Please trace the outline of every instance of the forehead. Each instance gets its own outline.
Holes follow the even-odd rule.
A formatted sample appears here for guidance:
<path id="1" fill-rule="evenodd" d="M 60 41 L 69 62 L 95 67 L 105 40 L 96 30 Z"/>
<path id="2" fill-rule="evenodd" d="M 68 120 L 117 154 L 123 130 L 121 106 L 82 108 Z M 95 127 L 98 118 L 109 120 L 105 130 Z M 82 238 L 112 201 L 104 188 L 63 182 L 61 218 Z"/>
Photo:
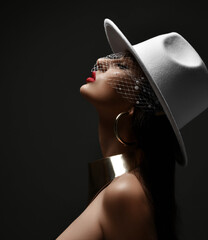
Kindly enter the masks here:
<path id="1" fill-rule="evenodd" d="M 128 59 L 136 62 L 136 61 L 133 56 L 133 55 L 128 52 L 119 52 L 117 53 L 113 53 L 106 56 L 103 58 L 110 59 Z"/>
<path id="2" fill-rule="evenodd" d="M 122 58 L 126 56 L 126 53 L 124 52 L 120 52 L 116 53 L 113 53 L 106 56 L 103 58 L 112 59 L 118 59 Z"/>
<path id="3" fill-rule="evenodd" d="M 112 60 L 111 62 L 113 63 L 122 62 L 120 61 L 136 66 L 134 65 L 138 66 L 139 66 L 139 65 L 133 56 L 128 52 L 121 52 L 117 53 L 113 53 L 108 55 L 104 57 L 101 57 L 108 60 Z"/>

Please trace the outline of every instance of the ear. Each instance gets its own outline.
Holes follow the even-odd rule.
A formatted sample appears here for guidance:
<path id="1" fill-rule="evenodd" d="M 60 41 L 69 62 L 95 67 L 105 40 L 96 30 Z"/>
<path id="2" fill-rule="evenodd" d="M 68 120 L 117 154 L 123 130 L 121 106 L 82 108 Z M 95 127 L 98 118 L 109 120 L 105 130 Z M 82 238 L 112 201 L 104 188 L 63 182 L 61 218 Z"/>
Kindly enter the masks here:
<path id="1" fill-rule="evenodd" d="M 129 116 L 131 116 L 132 118 L 135 108 L 133 105 L 129 110 Z"/>

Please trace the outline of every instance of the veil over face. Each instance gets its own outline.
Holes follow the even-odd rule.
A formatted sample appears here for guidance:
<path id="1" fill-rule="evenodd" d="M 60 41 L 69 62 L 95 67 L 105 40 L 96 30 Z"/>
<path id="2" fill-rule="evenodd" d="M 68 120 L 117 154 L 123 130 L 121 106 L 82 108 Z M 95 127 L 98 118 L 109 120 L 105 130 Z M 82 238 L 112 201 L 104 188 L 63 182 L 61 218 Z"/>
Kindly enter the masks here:
<path id="1" fill-rule="evenodd" d="M 142 70 L 137 62 L 131 54 L 127 52 L 120 52 L 118 53 L 114 53 L 98 59 L 96 63 L 92 69 L 92 73 L 96 72 L 100 72 L 105 74 L 107 72 L 111 72 L 112 74 L 108 76 L 107 83 L 120 94 L 124 98 L 135 105 L 135 106 L 140 108 L 144 111 L 153 112 L 159 112 L 163 110 L 158 100 L 147 79 Z"/>

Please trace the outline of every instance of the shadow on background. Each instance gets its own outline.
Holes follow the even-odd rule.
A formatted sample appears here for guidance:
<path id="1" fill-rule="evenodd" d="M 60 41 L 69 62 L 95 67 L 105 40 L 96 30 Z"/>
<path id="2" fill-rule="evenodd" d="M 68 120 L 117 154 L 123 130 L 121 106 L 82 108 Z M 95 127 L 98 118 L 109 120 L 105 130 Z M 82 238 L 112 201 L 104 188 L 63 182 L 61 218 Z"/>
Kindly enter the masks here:
<path id="1" fill-rule="evenodd" d="M 141 3 L 137 1 L 124 4 L 114 2 L 80 3 L 63 3 L 56 1 L 48 4 L 29 3 L 25 5 L 20 3 L 5 3 L 1 9 L 2 54 L 3 59 L 1 75 L 1 118 L 3 122 L 1 126 L 1 194 L 2 198 L 1 211 L 3 222 L 1 229 L 1 240 L 20 239 L 54 239 L 85 209 L 87 202 L 87 190 L 88 184 L 87 163 L 101 157 L 98 141 L 97 130 L 97 116 L 93 107 L 80 96 L 79 89 L 90 74 L 90 70 L 97 58 L 111 53 L 104 31 L 103 22 L 104 18 L 110 18 L 117 24 L 128 38 L 133 45 L 159 34 L 175 31 L 184 36 L 195 48 L 208 65 L 207 42 L 208 38 L 203 27 L 207 21 L 207 12 L 203 5 L 188 5 L 172 1 L 163 3 L 155 2 L 149 2 Z M 181 239 L 186 240 L 198 239 L 203 240 L 208 239 L 207 220 L 208 208 L 207 210 L 208 195 L 207 184 L 208 180 L 207 169 L 207 142 L 208 130 L 207 123 L 208 115 L 206 111 L 201 117 L 195 120 L 194 128 L 187 126 L 184 133 L 189 142 L 190 150 L 190 162 L 187 168 L 177 168 L 177 197 L 181 211 Z"/>

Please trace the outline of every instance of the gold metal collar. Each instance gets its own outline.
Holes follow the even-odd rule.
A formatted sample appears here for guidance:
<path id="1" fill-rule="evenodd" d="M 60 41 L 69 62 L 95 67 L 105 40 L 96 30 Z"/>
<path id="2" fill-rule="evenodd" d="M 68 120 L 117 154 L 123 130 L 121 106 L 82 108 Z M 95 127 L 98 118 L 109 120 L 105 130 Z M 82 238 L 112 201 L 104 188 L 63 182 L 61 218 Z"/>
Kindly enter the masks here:
<path id="1" fill-rule="evenodd" d="M 117 155 L 116 155 L 101 159 L 91 162 L 88 164 L 89 176 L 89 201 L 93 198 L 116 177 L 121 176 L 121 175 L 134 169 L 137 165 L 137 161 L 138 157 L 135 152 L 129 152 Z"/>

